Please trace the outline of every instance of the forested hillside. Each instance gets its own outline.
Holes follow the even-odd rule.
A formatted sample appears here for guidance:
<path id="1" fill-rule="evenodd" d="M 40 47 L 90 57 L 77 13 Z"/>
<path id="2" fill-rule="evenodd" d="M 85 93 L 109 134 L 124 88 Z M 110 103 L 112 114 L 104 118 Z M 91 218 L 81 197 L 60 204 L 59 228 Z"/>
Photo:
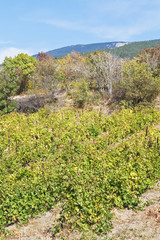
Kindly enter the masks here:
<path id="1" fill-rule="evenodd" d="M 152 48 L 157 46 L 160 45 L 160 40 L 151 40 L 153 41 L 149 41 L 135 42 L 131 43 L 128 45 L 127 45 L 117 48 L 109 50 L 106 50 L 113 54 L 117 55 L 118 57 L 125 58 L 129 58 L 131 59 L 137 56 L 138 52 L 146 48 Z"/>
<path id="2" fill-rule="evenodd" d="M 67 54 L 71 54 L 72 51 L 78 52 L 82 54 L 83 55 L 85 55 L 91 52 L 98 51 L 106 50 L 107 51 L 117 55 L 118 57 L 125 58 L 125 57 L 132 58 L 136 56 L 138 52 L 144 49 L 145 48 L 152 48 L 157 46 L 160 44 L 160 40 L 150 40 L 150 41 L 130 42 L 129 43 L 121 41 L 113 42 L 98 43 L 90 44 L 83 44 L 68 46 L 62 48 L 51 50 L 47 52 L 46 53 L 52 56 L 58 58 L 56 57 L 60 58 L 67 55 Z M 34 55 L 35 58 L 38 55 Z"/>
<path id="3" fill-rule="evenodd" d="M 116 48 L 117 46 L 125 44 L 125 42 L 119 41 L 115 42 L 109 42 L 101 43 L 85 44 L 80 44 L 76 45 L 68 46 L 61 48 L 48 51 L 47 54 L 48 54 L 54 57 L 61 57 L 71 53 L 73 51 L 81 53 L 88 53 L 93 51 L 100 50 Z"/>

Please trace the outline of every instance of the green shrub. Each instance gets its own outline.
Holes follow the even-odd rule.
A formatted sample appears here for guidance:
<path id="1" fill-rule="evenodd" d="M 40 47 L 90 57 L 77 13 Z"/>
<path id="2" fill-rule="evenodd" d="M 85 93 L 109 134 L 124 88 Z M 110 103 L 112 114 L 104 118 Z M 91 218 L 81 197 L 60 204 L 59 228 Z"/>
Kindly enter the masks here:
<path id="1" fill-rule="evenodd" d="M 87 103 L 89 103 L 90 98 L 91 100 L 91 95 L 89 91 L 89 86 L 85 79 L 82 79 L 78 82 L 77 86 L 77 90 L 75 90 L 75 92 L 73 94 L 74 105 L 79 108 L 84 108 Z"/>
<path id="2" fill-rule="evenodd" d="M 17 78 L 15 77 L 11 77 L 6 71 L 2 70 L 0 73 L 0 115 L 5 114 L 3 113 L 8 113 L 12 111 L 16 108 L 16 104 L 12 101 L 11 102 L 10 97 L 14 95 L 16 93 L 17 89 Z"/>
<path id="3" fill-rule="evenodd" d="M 15 113 L 0 116 L 0 229 L 10 224 L 17 222 L 25 222 L 29 218 L 41 212 L 49 209 L 59 202 L 61 206 L 60 218 L 55 226 L 54 235 L 63 228 L 65 228 L 71 231 L 75 228 L 82 230 L 90 230 L 100 234 L 105 234 L 111 226 L 111 210 L 114 206 L 131 208 L 136 207 L 139 202 L 138 197 L 160 177 L 160 150 L 158 140 L 160 136 L 159 130 L 152 127 L 159 121 L 160 113 L 153 109 L 142 109 L 140 111 L 129 109 L 124 109 L 120 112 L 115 112 L 109 117 L 98 112 L 76 111 L 75 109 L 68 111 L 63 110 L 55 114 L 51 114 L 42 108 L 38 113 L 28 115 Z"/>
<path id="4" fill-rule="evenodd" d="M 159 78 L 153 77 L 150 69 L 146 63 L 144 62 L 140 63 L 136 61 L 136 59 L 133 60 L 128 62 L 127 61 L 123 69 L 122 74 L 120 81 L 116 82 L 114 86 L 113 95 L 114 101 L 115 99 L 118 103 L 119 102 L 123 100 L 127 101 L 130 105 L 134 105 L 135 106 L 140 103 L 144 103 L 147 102 L 151 103 L 157 96 L 160 90 L 160 82 Z"/>

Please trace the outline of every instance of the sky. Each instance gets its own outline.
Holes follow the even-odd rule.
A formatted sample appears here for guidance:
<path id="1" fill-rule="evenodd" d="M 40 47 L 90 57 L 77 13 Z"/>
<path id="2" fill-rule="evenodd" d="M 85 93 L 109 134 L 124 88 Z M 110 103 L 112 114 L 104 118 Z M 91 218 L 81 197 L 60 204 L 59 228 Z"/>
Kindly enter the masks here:
<path id="1" fill-rule="evenodd" d="M 13 57 L 22 52 L 32 55 L 42 51 L 44 52 L 58 48 L 78 44 L 83 44 L 103 42 L 122 41 L 130 42 L 156 39 L 160 39 L 160 0 L 13 0 L 1 1 L 0 20 L 0 62 L 1 64 L 6 56 Z"/>

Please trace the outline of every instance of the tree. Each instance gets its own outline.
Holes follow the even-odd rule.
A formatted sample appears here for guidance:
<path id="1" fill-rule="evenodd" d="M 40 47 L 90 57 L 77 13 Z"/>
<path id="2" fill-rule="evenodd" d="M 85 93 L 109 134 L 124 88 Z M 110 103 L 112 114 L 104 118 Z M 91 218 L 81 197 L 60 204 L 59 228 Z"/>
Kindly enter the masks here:
<path id="1" fill-rule="evenodd" d="M 13 103 L 10 98 L 10 97 L 17 93 L 17 80 L 18 80 L 16 76 L 11 78 L 10 75 L 10 74 L 3 69 L 0 73 L 0 112 L 3 113 L 8 113 L 14 109 L 15 107 L 14 101 Z"/>
<path id="2" fill-rule="evenodd" d="M 71 88 L 75 82 L 79 79 L 84 78 L 86 77 L 88 73 L 87 69 L 87 65 L 84 57 L 80 55 L 80 54 L 73 51 L 71 54 L 69 54 L 63 58 L 62 59 L 58 59 L 57 62 L 59 70 L 62 73 L 63 77 L 63 84 L 65 88 L 66 91 L 70 91 Z"/>
<path id="3" fill-rule="evenodd" d="M 147 63 L 143 62 L 141 63 L 136 60 L 138 59 L 133 59 L 135 60 L 127 61 L 125 64 L 123 68 L 120 81 L 118 82 L 117 83 L 114 89 L 113 96 L 113 98 L 119 102 L 122 100 L 126 100 L 129 103 L 135 106 L 141 102 L 152 102 L 158 94 L 160 89 L 159 78 L 153 76 L 153 74 Z"/>
<path id="4" fill-rule="evenodd" d="M 146 62 L 147 64 L 150 68 L 154 75 L 156 76 L 160 75 L 160 44 L 158 47 L 150 48 L 146 48 L 143 50 L 139 52 L 138 56 L 137 61 L 142 62 Z"/>
<path id="5" fill-rule="evenodd" d="M 54 58 L 52 56 L 48 54 L 43 52 L 39 52 L 37 56 L 38 61 L 46 61 L 51 58 Z"/>
<path id="6" fill-rule="evenodd" d="M 84 108 L 87 103 L 87 101 L 88 103 L 91 97 L 89 90 L 89 88 L 88 84 L 85 79 L 81 79 L 78 83 L 77 86 L 77 90 L 74 91 L 73 95 L 74 105 L 80 108 Z"/>
<path id="7" fill-rule="evenodd" d="M 120 63 L 121 61 L 118 57 L 114 56 L 113 56 L 109 53 L 105 52 L 95 51 L 94 53 L 90 53 L 87 58 L 90 68 L 91 78 L 95 80 L 96 82 L 96 87 L 100 90 L 102 90 L 103 89 L 105 93 L 109 94 L 110 98 L 111 96 L 112 98 L 113 84 L 116 80 L 116 78 L 120 75 L 118 75 L 120 71 Z"/>
<path id="8" fill-rule="evenodd" d="M 59 70 L 58 71 L 58 67 L 53 57 L 48 57 L 46 54 L 44 55 L 39 54 L 38 60 L 36 66 L 35 71 L 32 75 L 32 79 L 31 77 L 34 87 L 34 89 L 42 89 L 46 91 L 51 91 L 52 93 L 56 90 L 60 88 L 61 88 L 61 84 L 62 80 L 61 79 L 62 77 Z"/>
<path id="9" fill-rule="evenodd" d="M 37 62 L 35 58 L 26 54 L 20 53 L 22 54 L 19 54 L 14 58 L 9 57 L 11 58 L 6 57 L 2 65 L 4 66 L 5 71 L 9 73 L 12 79 L 13 78 L 16 76 L 18 77 L 18 83 L 17 94 L 19 94 L 24 91 L 26 91 L 29 87 L 30 82 L 29 82 L 31 74 L 34 72 L 36 63 Z"/>

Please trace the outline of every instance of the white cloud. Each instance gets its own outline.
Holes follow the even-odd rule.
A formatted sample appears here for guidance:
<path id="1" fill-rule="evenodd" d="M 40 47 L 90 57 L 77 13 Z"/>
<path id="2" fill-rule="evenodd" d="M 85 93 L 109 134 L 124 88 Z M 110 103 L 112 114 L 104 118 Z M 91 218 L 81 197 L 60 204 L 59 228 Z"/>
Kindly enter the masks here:
<path id="1" fill-rule="evenodd" d="M 86 28 L 85 24 L 81 22 L 71 21 L 59 19 L 50 19 L 46 20 L 42 20 L 38 21 L 44 23 L 48 25 L 53 25 L 51 26 L 62 28 L 68 30 L 84 30 Z"/>
<path id="2" fill-rule="evenodd" d="M 136 1 L 128 0 L 117 0 L 113 1 L 99 0 L 92 0 L 93 3 L 86 6 L 91 8 L 89 12 L 88 10 L 88 15 L 80 19 L 72 20 L 70 16 L 69 19 L 62 18 L 60 17 L 52 19 L 52 18 L 37 20 L 37 22 L 43 23 L 57 28 L 66 30 L 70 31 L 79 32 L 86 34 L 92 34 L 92 35 L 102 39 L 113 40 L 120 40 L 129 41 L 133 40 L 139 36 L 145 35 L 145 36 L 154 31 L 159 33 L 160 29 L 160 22 L 159 18 L 160 14 L 160 0 L 152 0 L 152 4 L 149 0 L 134 0 Z M 87 3 L 91 1 L 91 0 L 88 0 Z M 78 0 L 81 1 L 85 0 Z"/>
<path id="3" fill-rule="evenodd" d="M 12 42 L 10 41 L 0 41 L 0 45 L 9 44 Z"/>
<path id="4" fill-rule="evenodd" d="M 145 22 L 141 22 L 141 25 L 138 21 L 136 22 L 135 20 L 135 23 L 122 25 L 120 26 L 116 24 L 111 25 L 113 26 L 98 24 L 90 24 L 86 22 L 75 22 L 77 21 L 72 22 L 67 20 L 56 19 L 52 20 L 43 20 L 39 21 L 42 22 L 48 25 L 52 25 L 54 27 L 58 27 L 67 30 L 76 31 L 80 31 L 86 33 L 90 33 L 99 37 L 106 39 L 111 39 L 128 41 L 133 37 L 146 32 L 155 28 L 155 29 L 159 29 L 159 27 L 158 22 L 154 22 L 154 24 L 152 20 L 146 20 Z"/>
<path id="5" fill-rule="evenodd" d="M 111 26 L 105 26 L 93 27 L 87 30 L 89 31 L 89 32 L 98 36 L 105 39 L 112 39 L 125 41 L 129 41 L 132 37 L 146 32 L 148 29 L 146 25 L 142 25 L 140 26 L 137 25 L 133 26 L 125 26 L 121 27 L 117 26 L 109 27 Z"/>
<path id="6" fill-rule="evenodd" d="M 21 53 L 27 53 L 28 55 L 32 55 L 31 54 L 28 50 L 15 48 L 13 47 L 8 47 L 10 48 L 6 48 L 0 49 L 0 64 L 4 61 L 5 57 L 14 57 Z"/>

